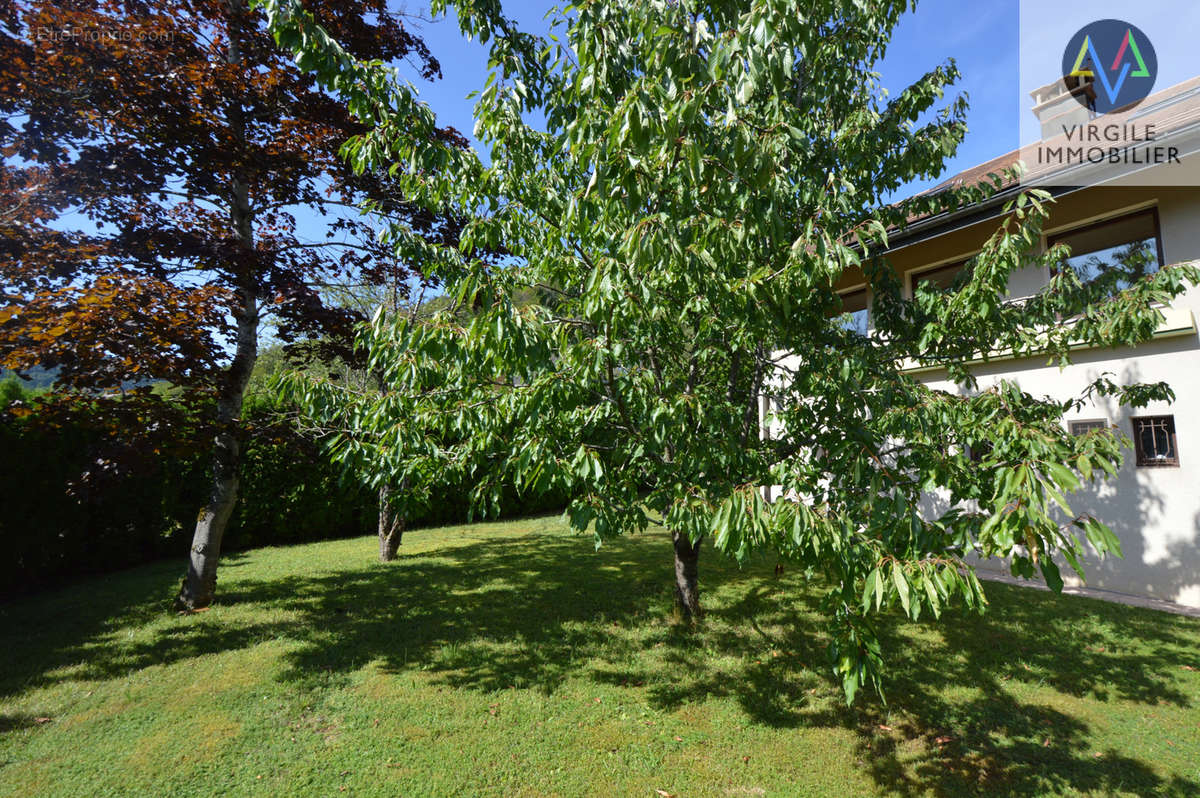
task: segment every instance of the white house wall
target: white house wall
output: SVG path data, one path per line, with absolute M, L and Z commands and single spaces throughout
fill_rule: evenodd
M 1125 558 L 1101 561 L 1094 555 L 1085 561 L 1088 587 L 1157 598 L 1200 608 L 1200 344 L 1193 321 L 1200 316 L 1200 288 L 1193 288 L 1173 304 L 1172 320 L 1186 319 L 1190 330 L 1167 337 L 1122 350 L 1094 350 L 1077 353 L 1074 364 L 1063 371 L 1036 358 L 980 365 L 974 370 L 982 390 L 1004 379 L 1015 381 L 1027 393 L 1063 399 L 1079 396 L 1090 382 L 1107 371 L 1121 382 L 1167 382 L 1176 393 L 1174 403 L 1156 403 L 1135 411 L 1102 400 L 1063 420 L 1107 419 L 1132 438 L 1132 416 L 1174 415 L 1180 466 L 1176 467 L 1137 467 L 1131 451 L 1116 479 L 1076 494 L 1071 503 L 1074 510 L 1090 512 L 1108 524 L 1121 540 Z M 1200 259 L 1200 191 L 1171 191 L 1156 199 L 1166 263 Z M 1047 277 L 1032 270 L 1014 277 L 1011 294 L 1018 296 L 1033 293 Z M 924 379 L 930 386 L 949 391 L 959 390 L 934 372 Z

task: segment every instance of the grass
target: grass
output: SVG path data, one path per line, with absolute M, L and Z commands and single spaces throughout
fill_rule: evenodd
M 0 606 L 0 795 L 608 795 L 749 796 L 753 795 L 1200 794 L 1200 620 L 989 584 L 992 609 L 984 618 L 952 614 L 938 624 L 913 624 L 891 617 L 883 624 L 891 659 L 887 706 L 870 696 L 848 709 L 827 672 L 817 592 L 793 571 L 774 577 L 772 561 L 741 571 L 706 552 L 701 564 L 707 620 L 696 634 L 669 625 L 669 545 L 661 533 L 627 539 L 593 552 L 589 540 L 571 535 L 554 519 L 412 531 L 394 564 L 374 564 L 375 540 L 367 538 L 249 552 L 223 562 L 219 603 L 208 612 L 180 617 L 166 612 L 180 573 L 176 562 L 153 565 Z

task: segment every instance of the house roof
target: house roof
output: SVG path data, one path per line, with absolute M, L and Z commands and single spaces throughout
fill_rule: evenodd
M 971 186 L 990 181 L 989 176 L 994 175 L 1001 177 L 996 194 L 985 201 L 938 213 L 919 213 L 909 217 L 905 229 L 896 233 L 897 243 L 911 244 L 912 237 L 922 231 L 927 234 L 920 238 L 930 237 L 949 224 L 978 222 L 995 215 L 988 208 L 997 208 L 1023 185 L 1045 183 L 1056 174 L 1069 171 L 1073 166 L 1049 165 L 1030 165 L 1028 156 L 1034 146 L 1067 146 L 1068 140 L 1064 133 L 1004 154 L 960 172 L 915 196 L 932 196 L 952 188 Z M 1136 125 L 1139 130 L 1153 124 L 1156 136 L 1167 136 L 1200 124 L 1200 75 L 1153 94 L 1137 105 L 1109 113 L 1092 122 L 1105 127 L 1112 125 Z M 1003 173 L 1024 160 L 1027 170 L 1020 179 Z M 1077 187 L 1058 189 L 1059 195 Z
M 1200 75 L 1151 95 L 1136 105 L 1108 113 L 1093 121 L 1102 126 L 1135 124 L 1140 127 L 1152 125 L 1159 136 L 1180 130 L 1200 121 Z M 931 194 L 954 187 L 978 184 L 992 174 L 1016 165 L 1021 159 L 1027 147 L 1012 151 L 958 173 L 921 194 Z M 1069 141 L 1065 135 L 1060 134 L 1052 139 L 1045 139 L 1037 143 L 1046 145 L 1065 144 Z M 1031 172 L 1043 177 L 1058 170 L 1048 169 L 1041 173 Z M 1017 181 L 1009 179 L 1001 187 L 1013 186 Z

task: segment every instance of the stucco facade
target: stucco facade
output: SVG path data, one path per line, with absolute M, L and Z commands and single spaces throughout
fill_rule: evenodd
M 1166 318 L 1154 340 L 1133 348 L 1079 351 L 1074 364 L 1062 370 L 1037 357 L 996 361 L 974 367 L 981 390 L 1001 380 L 1014 380 L 1028 393 L 1066 399 L 1079 396 L 1090 382 L 1107 371 L 1121 382 L 1167 382 L 1175 392 L 1175 401 L 1132 410 L 1104 400 L 1064 419 L 1064 425 L 1074 421 L 1106 421 L 1133 438 L 1134 417 L 1173 416 L 1178 465 L 1138 465 L 1131 450 L 1117 478 L 1074 495 L 1073 509 L 1090 512 L 1107 523 L 1122 541 L 1123 559 L 1090 557 L 1084 562 L 1089 587 L 1200 607 L 1200 344 L 1194 319 L 1200 311 L 1200 288 L 1194 287 L 1163 311 Z M 1162 256 L 1166 264 L 1200 259 L 1200 188 L 1090 188 L 1064 194 L 1053 204 L 1045 238 L 1152 208 L 1157 217 Z M 930 268 L 963 260 L 978 252 L 986 238 L 997 229 L 994 219 L 958 227 L 949 219 L 941 231 L 935 230 L 889 253 L 889 260 L 910 287 L 914 276 Z M 1048 272 L 1033 269 L 1013 275 L 1009 293 L 1015 297 L 1033 294 L 1049 280 Z M 962 389 L 946 380 L 944 370 L 913 371 L 931 387 L 956 392 Z M 986 562 L 982 568 L 1003 568 L 1004 563 Z

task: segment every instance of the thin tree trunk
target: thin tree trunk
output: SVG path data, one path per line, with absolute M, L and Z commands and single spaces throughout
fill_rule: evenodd
M 186 574 L 175 602 L 176 609 L 188 611 L 210 606 L 215 595 L 217 570 L 223 537 L 237 499 L 240 450 L 238 431 L 245 390 L 257 359 L 259 313 L 257 285 L 254 275 L 253 213 L 247 183 L 235 172 L 230 181 L 229 222 L 241 249 L 235 256 L 241 263 L 235 263 L 237 305 L 234 309 L 236 326 L 235 353 L 229 368 L 224 374 L 218 399 L 212 464 L 213 481 L 208 500 L 198 516 Z M 227 63 L 240 64 L 240 31 L 235 19 L 243 9 L 242 0 L 232 0 Z M 235 141 L 245 144 L 245 115 L 239 100 L 232 99 L 226 111 L 230 131 Z
M 405 525 L 405 518 L 400 514 L 395 512 L 389 502 L 390 488 L 385 484 L 379 488 L 379 512 L 378 519 L 379 557 L 381 562 L 389 562 L 395 559 L 398 548 L 401 543 Z
M 210 606 L 215 595 L 217 567 L 223 535 L 236 501 L 238 486 L 239 443 L 235 432 L 227 428 L 217 433 L 213 453 L 213 482 L 208 501 L 199 513 L 190 550 L 187 572 L 175 602 L 176 609 L 184 612 Z
M 199 513 L 191 547 L 187 572 L 175 603 L 178 610 L 193 610 L 209 606 L 215 594 L 217 568 L 223 536 L 237 499 L 240 458 L 238 427 L 245 390 L 257 356 L 257 299 L 252 288 L 240 292 L 242 300 L 237 326 L 237 348 L 233 363 L 225 375 L 226 383 L 218 403 L 212 464 L 213 480 L 208 501 Z
M 675 616 L 677 621 L 691 625 L 696 624 L 700 619 L 702 612 L 699 600 L 698 573 L 698 563 L 701 541 L 691 542 L 686 533 L 675 531 L 672 535 L 674 552 L 675 588 Z
M 379 557 L 381 562 L 393 561 L 401 544 L 406 522 L 406 517 L 394 509 L 390 500 L 392 487 L 385 482 L 379 489 L 378 498 L 378 519 Z M 391 309 L 393 314 L 398 313 L 398 279 L 394 279 L 391 286 Z M 380 391 L 386 391 L 386 382 L 383 372 L 381 371 L 374 375 Z M 400 491 L 407 491 L 408 483 L 406 478 L 401 482 Z

